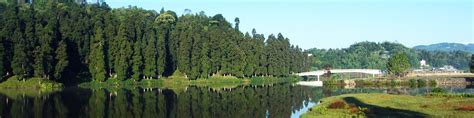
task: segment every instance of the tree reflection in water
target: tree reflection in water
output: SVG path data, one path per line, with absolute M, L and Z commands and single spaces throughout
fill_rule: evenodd
M 309 87 L 297 86 L 289 84 L 280 84 L 271 86 L 243 86 L 230 89 L 212 89 L 204 87 L 189 87 L 185 90 L 177 92 L 169 89 L 148 89 L 139 88 L 125 89 L 121 88 L 113 89 L 98 89 L 94 90 L 84 89 L 70 89 L 47 95 L 33 97 L 29 96 L 18 97 L 14 99 L 2 94 L 0 96 L 0 112 L 2 117 L 45 117 L 49 118 L 60 117 L 110 117 L 108 118 L 137 117 L 183 118 L 192 117 L 224 117 L 228 118 L 237 117 L 269 117 L 290 117 L 291 114 L 307 106 L 308 102 L 319 100 L 322 96 L 322 89 Z

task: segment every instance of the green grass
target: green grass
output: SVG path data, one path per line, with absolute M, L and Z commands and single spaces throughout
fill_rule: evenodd
M 363 79 L 355 79 L 353 80 L 356 86 L 363 87 L 371 87 L 390 86 L 406 86 L 415 87 L 436 86 L 437 84 L 438 83 L 434 80 L 427 81 L 426 79 L 387 79 L 375 78 L 377 79 L 369 78 L 365 78 Z M 350 81 L 348 80 L 334 79 L 330 79 L 323 82 L 324 86 L 344 85 L 345 85 L 344 81 Z
M 20 98 L 25 96 L 30 97 L 36 97 L 44 95 L 59 91 L 63 88 L 63 84 L 52 81 L 51 80 L 34 77 L 35 78 L 29 78 L 25 80 L 20 80 L 15 76 L 13 76 L 4 81 L 4 82 L 0 83 L 0 93 L 9 97 L 10 98 L 15 99 Z
M 63 84 L 55 82 L 51 80 L 36 77 L 25 79 L 27 80 L 20 80 L 15 76 L 8 78 L 7 80 L 1 83 L 0 84 L 0 88 L 9 89 L 50 89 L 59 88 L 63 88 Z
M 470 97 L 461 97 L 427 96 L 392 95 L 390 94 L 372 93 L 370 94 L 348 94 L 330 97 L 322 99 L 322 103 L 314 107 L 307 113 L 303 114 L 302 118 L 311 118 L 316 117 L 320 118 L 351 117 L 421 117 L 470 117 L 474 116 L 474 111 L 458 110 L 462 107 L 467 108 L 474 106 L 474 98 Z M 327 107 L 336 101 L 343 101 L 349 106 L 353 106 L 340 109 L 332 109 Z M 360 112 L 360 109 L 367 109 L 366 112 Z

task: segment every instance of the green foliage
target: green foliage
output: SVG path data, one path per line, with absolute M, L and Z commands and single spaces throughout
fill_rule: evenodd
M 157 46 L 156 42 L 155 38 L 156 40 L 155 32 L 151 30 L 146 34 L 147 40 L 147 44 L 145 49 L 144 58 L 145 62 L 144 63 L 144 73 L 145 78 L 156 78 L 157 76 L 157 70 L 156 72 L 157 66 L 157 56 L 158 56 L 156 52 L 158 52 L 157 48 L 155 47 Z
M 387 42 L 380 43 L 370 42 L 359 42 L 361 43 L 356 43 L 352 45 L 348 48 L 338 49 L 311 49 L 307 51 L 312 54 L 313 61 L 312 63 L 312 67 L 319 70 L 323 69 L 325 65 L 330 65 L 334 68 L 338 69 L 353 68 L 380 69 L 384 70 L 386 69 L 385 65 L 391 53 L 400 52 L 409 52 L 409 49 L 400 44 Z
M 19 81 L 18 76 L 12 76 L 5 81 L 1 83 L 0 84 L 0 88 L 17 89 L 41 89 L 39 90 L 58 88 L 62 88 L 64 87 L 63 84 L 59 83 L 49 80 L 41 78 L 30 78 L 27 80 L 20 80 Z
M 390 57 L 387 63 L 387 69 L 389 73 L 395 75 L 399 77 L 404 76 L 407 72 L 407 71 L 410 67 L 410 62 L 409 64 L 408 57 L 403 53 L 398 53 L 391 57 Z
M 404 117 L 447 117 L 445 116 L 454 117 L 469 117 L 473 114 L 469 112 L 460 112 L 455 110 L 454 108 L 461 105 L 472 106 L 473 98 L 466 96 L 473 95 L 471 94 L 464 95 L 465 97 L 461 97 L 456 95 L 458 97 L 442 96 L 423 96 L 401 95 L 397 95 L 381 93 L 372 93 L 364 94 L 358 93 L 360 94 L 346 94 L 342 95 L 323 98 L 321 104 L 316 105 L 311 109 L 320 109 L 320 107 L 327 107 L 331 103 L 335 101 L 342 100 L 350 104 L 354 104 L 354 109 L 340 110 L 342 109 L 326 109 L 323 114 L 315 110 L 312 110 L 306 113 L 301 116 L 302 118 L 323 117 L 321 118 L 344 117 L 358 117 L 356 116 L 352 116 L 356 113 L 361 113 L 360 111 L 364 112 L 365 117 L 399 117 L 404 114 L 407 115 Z
M 426 60 L 427 64 L 435 68 L 442 67 L 446 65 L 451 65 L 456 68 L 462 70 L 469 70 L 469 59 L 471 52 L 454 50 L 449 51 L 426 50 L 417 48 L 411 49 L 406 47 L 401 44 L 388 42 L 377 43 L 373 42 L 360 42 L 354 44 L 347 48 L 337 49 L 318 49 L 314 48 L 307 51 L 312 54 L 312 60 L 311 65 L 313 69 L 318 70 L 323 69 L 325 65 L 331 65 L 337 69 L 356 68 L 360 68 L 377 69 L 386 70 L 386 64 L 388 61 L 388 57 L 393 56 L 394 54 L 402 52 L 406 54 L 411 68 L 418 68 L 420 59 Z
M 105 3 L 95 4 L 75 4 L 70 1 L 37 1 L 32 4 L 8 4 L 0 3 L 2 8 L 0 12 L 0 73 L 2 77 L 8 74 L 17 76 L 19 80 L 36 76 L 61 82 L 78 82 L 91 80 L 79 80 L 75 78 L 90 78 L 98 83 L 110 81 L 128 81 L 132 78 L 136 81 L 142 79 L 166 78 L 176 71 L 182 72 L 182 78 L 194 80 L 214 76 L 222 76 L 242 78 L 274 76 L 279 77 L 287 77 L 291 74 L 309 70 L 309 59 L 300 47 L 291 45 L 288 39 L 281 34 L 269 36 L 269 40 L 265 41 L 265 36 L 253 30 L 252 34 L 240 32 L 239 28 L 240 19 L 237 18 L 235 28 L 220 14 L 210 17 L 202 12 L 198 14 L 186 14 L 179 17 L 172 11 L 160 11 L 160 13 L 135 7 L 111 9 Z
M 473 98 L 474 96 L 474 94 L 464 93 L 446 93 L 445 89 L 444 91 L 437 91 L 430 93 L 426 94 L 426 96 L 437 97 L 449 97 L 453 98 L 451 97 L 464 98 Z
M 69 64 L 67 52 L 67 43 L 66 45 L 65 41 L 60 41 L 56 50 L 56 55 L 55 59 L 58 61 L 56 65 L 55 70 L 54 76 L 57 80 L 58 79 L 62 78 L 63 73 L 66 68 L 68 65 Z
M 455 68 L 462 70 L 469 70 L 469 58 L 471 54 L 471 53 L 463 51 L 452 51 L 448 52 L 442 51 L 432 51 L 420 50 L 416 50 L 416 52 L 419 58 L 422 59 L 426 60 L 427 64 L 433 67 L 442 67 L 446 65 L 450 65 L 454 67 Z
M 101 21 L 97 21 L 96 29 L 94 38 L 93 39 L 90 47 L 91 51 L 89 55 L 89 70 L 92 75 L 93 79 L 96 81 L 105 81 L 106 77 L 105 59 L 104 46 L 104 35 L 102 27 Z
M 435 80 L 429 80 L 429 86 L 436 86 L 437 85 L 437 81 Z
M 471 57 L 470 68 L 470 72 L 473 73 L 474 73 L 474 54 L 472 54 Z
M 418 84 L 416 79 L 410 79 L 409 82 L 410 87 L 417 87 Z
M 432 51 L 441 51 L 446 52 L 457 51 L 459 50 L 467 52 L 474 53 L 474 45 L 469 45 L 457 43 L 436 43 L 438 44 L 424 45 L 420 45 L 412 47 L 415 49 L 418 49 Z
M 1 35 L 0 38 L 0 78 L 3 79 L 3 78 L 6 74 L 5 61 L 6 63 L 5 59 L 6 53 L 5 53 L 6 51 L 4 45 L 4 41 Z
M 445 89 L 441 88 L 435 88 L 430 91 L 433 93 L 446 93 L 447 91 Z
M 134 45 L 134 48 L 132 60 L 133 66 L 132 68 L 133 72 L 132 79 L 136 80 L 140 80 L 142 75 L 143 67 L 143 61 L 142 63 L 143 58 L 142 54 L 141 43 L 140 41 L 136 41 Z
M 423 87 L 427 86 L 427 81 L 424 79 L 419 79 L 417 80 L 418 86 L 419 87 Z

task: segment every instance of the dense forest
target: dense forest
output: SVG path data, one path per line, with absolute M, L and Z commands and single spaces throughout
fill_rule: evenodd
M 406 54 L 408 58 L 411 68 L 419 68 L 419 61 L 423 59 L 432 67 L 442 67 L 445 65 L 450 65 L 458 69 L 468 71 L 471 56 L 470 52 L 456 50 L 454 51 L 433 51 L 418 49 L 411 49 L 406 47 L 401 44 L 397 43 L 385 42 L 380 43 L 370 42 L 360 42 L 354 44 L 347 48 L 337 49 L 318 49 L 314 48 L 307 51 L 312 55 L 313 61 L 311 65 L 314 70 L 321 69 L 329 67 L 334 68 L 354 68 L 375 69 L 379 69 L 386 70 L 386 64 L 390 56 L 400 52 Z
M 128 80 L 155 79 L 165 76 L 169 76 L 178 71 L 185 74 L 188 79 L 197 79 L 217 75 L 242 77 L 267 76 L 285 77 L 293 73 L 308 70 L 310 61 L 302 49 L 289 43 L 289 39 L 280 34 L 275 35 L 271 34 L 267 37 L 262 34 L 258 34 L 255 29 L 250 33 L 242 33 L 239 29 L 239 19 L 235 18 L 235 23 L 231 24 L 220 14 L 208 17 L 204 12 L 184 14 L 178 17 L 175 12 L 162 10 L 158 12 L 134 7 L 112 9 L 104 2 L 100 4 L 83 4 L 71 0 L 59 2 L 49 1 L 37 1 L 31 4 L 12 3 L 8 4 L 0 3 L 0 72 L 3 77 L 16 76 L 22 79 L 26 79 L 30 77 L 40 77 L 61 82 L 74 81 L 83 78 L 92 78 L 96 81 L 104 81 L 108 79 Z
M 460 50 L 463 51 L 474 53 L 474 44 L 470 43 L 471 44 L 452 43 L 439 43 L 435 44 L 427 45 L 422 45 L 414 46 L 413 49 L 427 50 L 432 51 L 443 51 L 447 52 Z

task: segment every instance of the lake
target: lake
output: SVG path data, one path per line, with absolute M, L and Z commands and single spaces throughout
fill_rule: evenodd
M 97 90 L 78 88 L 66 88 L 60 91 L 49 93 L 13 93 L 3 91 L 0 95 L 0 111 L 1 117 L 43 117 L 47 118 L 64 117 L 90 117 L 127 118 L 136 117 L 177 118 L 201 117 L 208 118 L 262 118 L 266 117 L 275 118 L 299 117 L 299 115 L 305 112 L 311 107 L 317 104 L 321 98 L 336 95 L 352 93 L 382 93 L 405 94 L 415 95 L 429 92 L 431 88 L 353 88 L 347 89 L 343 88 L 313 87 L 309 87 L 287 83 L 285 84 L 280 84 L 261 86 L 252 85 L 248 86 L 241 86 L 234 88 L 228 88 L 214 89 L 206 87 L 198 87 L 192 86 L 177 90 L 152 88 L 135 88 L 97 89 Z M 462 93 L 474 93 L 470 86 L 464 87 L 445 87 L 449 92 Z

